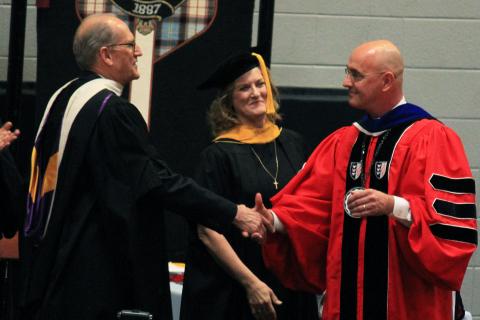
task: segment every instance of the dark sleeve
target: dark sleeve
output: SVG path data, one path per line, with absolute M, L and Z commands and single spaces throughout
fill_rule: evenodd
M 175 212 L 196 223 L 200 223 L 220 232 L 232 223 L 237 209 L 235 204 L 201 187 L 191 179 L 171 171 L 165 162 L 161 160 L 156 149 L 149 141 L 147 128 L 141 115 L 135 107 L 127 102 L 116 98 L 107 106 L 98 120 L 93 139 L 93 159 L 104 172 L 100 172 L 102 184 L 118 189 L 120 194 L 129 193 L 135 202 L 147 196 L 149 203 L 155 202 L 159 205 Z
M 22 179 L 18 171 L 13 158 L 8 149 L 0 150 L 0 237 L 4 236 L 8 238 L 12 237 L 18 229 L 20 218 L 23 212 L 24 205 L 26 200 L 24 195 L 22 192 L 23 188 Z
M 223 149 L 214 143 L 202 151 L 199 162 L 195 172 L 195 180 L 204 187 L 226 198 L 234 201 L 233 182 L 234 178 L 226 152 L 222 150 Z

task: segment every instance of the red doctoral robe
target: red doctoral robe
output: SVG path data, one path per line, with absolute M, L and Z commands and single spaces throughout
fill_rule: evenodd
M 282 191 L 272 198 L 273 210 L 284 225 L 286 234 L 271 234 L 264 246 L 263 253 L 266 264 L 287 287 L 319 293 L 326 291 L 326 299 L 323 310 L 323 319 L 367 320 L 422 319 L 452 319 L 452 292 L 460 289 L 469 260 L 477 245 L 475 201 L 475 185 L 461 141 L 453 131 L 437 120 L 424 119 L 393 128 L 386 139 L 383 132 L 374 136 L 357 124 L 339 129 L 324 140 L 316 149 L 303 168 Z M 408 229 L 392 217 L 385 216 L 357 219 L 346 216 L 343 206 L 345 192 L 358 184 L 363 158 L 367 164 L 366 187 L 378 189 L 389 194 L 402 197 L 409 201 L 413 223 Z

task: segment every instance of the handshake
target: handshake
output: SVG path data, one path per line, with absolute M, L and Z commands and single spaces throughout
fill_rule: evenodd
M 266 238 L 267 231 L 271 233 L 274 232 L 274 221 L 272 212 L 264 206 L 261 194 L 257 193 L 255 197 L 255 205 L 253 208 L 249 208 L 244 205 L 237 205 L 237 213 L 233 222 L 236 227 L 241 230 L 243 237 L 249 237 L 261 244 Z

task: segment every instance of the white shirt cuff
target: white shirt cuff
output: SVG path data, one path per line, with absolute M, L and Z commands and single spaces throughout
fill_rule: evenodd
M 401 197 L 394 196 L 394 206 L 393 210 L 392 215 L 395 219 L 405 226 L 409 228 L 412 223 L 412 217 L 409 202 L 405 199 Z
M 273 216 L 274 222 L 274 232 L 278 232 L 283 233 L 285 232 L 285 229 L 283 224 L 279 218 L 278 217 L 273 210 L 270 210 Z

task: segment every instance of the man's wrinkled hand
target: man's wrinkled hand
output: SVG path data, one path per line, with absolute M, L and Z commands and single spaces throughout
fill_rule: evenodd
M 347 205 L 351 212 L 354 217 L 374 216 L 385 215 L 389 215 L 393 211 L 394 201 L 393 196 L 389 195 L 377 190 L 373 189 L 366 189 L 362 190 L 358 190 L 354 191 L 350 197 Z
M 266 233 L 265 228 L 263 224 L 262 216 L 255 210 L 251 208 L 249 208 L 244 205 L 237 205 L 237 213 L 233 222 L 235 226 L 241 230 L 244 237 L 250 237 L 254 234 L 261 237 Z
M 254 209 L 261 215 L 264 228 L 264 229 L 270 233 L 274 233 L 274 221 L 273 216 L 270 210 L 265 207 L 260 193 L 257 193 L 255 197 L 255 205 Z M 255 233 L 251 235 L 252 239 L 261 244 L 262 243 L 266 240 L 267 235 L 266 233 L 262 234 Z

